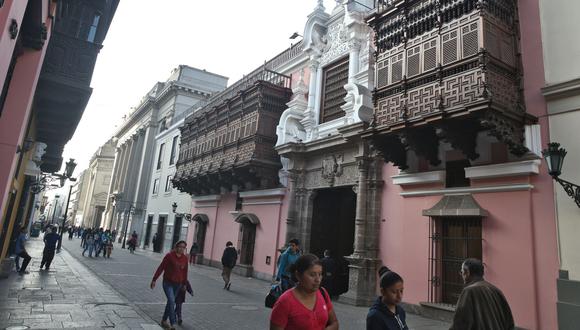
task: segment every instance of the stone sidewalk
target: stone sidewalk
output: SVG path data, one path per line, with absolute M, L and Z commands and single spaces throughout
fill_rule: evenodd
M 14 272 L 9 278 L 0 280 L 0 329 L 54 329 L 61 328 L 94 329 L 112 328 L 119 329 L 161 329 L 150 317 L 117 292 L 71 255 L 64 249 L 55 256 L 50 271 L 38 270 L 42 255 L 43 243 L 40 238 L 33 238 L 27 242 L 27 250 L 33 258 L 27 269 L 31 273 L 21 276 Z

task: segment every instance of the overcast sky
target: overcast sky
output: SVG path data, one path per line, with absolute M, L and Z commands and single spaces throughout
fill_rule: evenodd
M 224 1 L 210 0 L 121 0 L 96 64 L 91 84 L 93 92 L 73 138 L 65 147 L 63 165 L 70 158 L 76 159 L 78 164 L 75 175 L 87 167 L 90 159 L 96 149 L 111 137 L 122 118 L 153 86 L 158 81 L 165 81 L 172 69 L 181 64 L 187 65 L 229 77 L 228 86 L 291 45 L 289 36 L 296 32 L 302 34 L 307 17 L 316 6 L 318 0 L 248 0 L 244 1 L 228 0 Z M 333 0 L 323 0 L 328 13 L 337 3 Z

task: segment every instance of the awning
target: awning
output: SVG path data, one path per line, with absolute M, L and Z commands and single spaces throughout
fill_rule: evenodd
M 255 225 L 259 225 L 260 223 L 259 219 L 258 218 L 255 214 L 249 213 L 241 213 L 233 220 L 236 222 L 241 223 L 248 222 Z
M 430 208 L 422 211 L 423 216 L 436 217 L 484 217 L 488 216 L 488 212 L 480 206 L 470 194 L 465 194 L 461 195 L 445 195 L 440 201 Z

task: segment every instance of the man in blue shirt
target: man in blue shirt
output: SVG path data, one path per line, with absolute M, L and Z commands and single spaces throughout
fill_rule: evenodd
M 41 269 L 46 265 L 47 272 L 50 268 L 51 263 L 54 257 L 57 243 L 59 239 L 59 235 L 56 232 L 55 227 L 50 227 L 44 236 L 43 240 L 45 244 L 44 250 L 43 251 L 43 255 L 41 263 L 40 268 Z
M 15 250 L 15 254 L 22 258 L 23 258 L 23 262 L 21 268 L 20 266 L 19 274 L 22 275 L 30 273 L 26 270 L 26 269 L 31 259 L 30 255 L 27 252 L 25 248 L 26 236 L 26 228 L 21 228 L 19 236 L 16 241 Z
M 285 291 L 294 286 L 294 282 L 292 279 L 292 275 L 289 271 L 289 267 L 294 264 L 301 254 L 299 248 L 299 239 L 293 239 L 289 241 L 289 246 L 284 253 L 280 256 L 277 274 L 276 280 L 280 281 L 280 284 L 283 291 Z

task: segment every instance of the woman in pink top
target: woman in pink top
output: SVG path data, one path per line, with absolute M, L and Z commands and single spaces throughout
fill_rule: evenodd
M 270 321 L 270 330 L 338 330 L 338 321 L 327 292 L 320 285 L 322 278 L 322 263 L 315 255 L 307 254 L 298 258 L 296 262 L 290 267 L 290 271 L 298 285 L 282 294 L 275 304 L 272 311 Z

